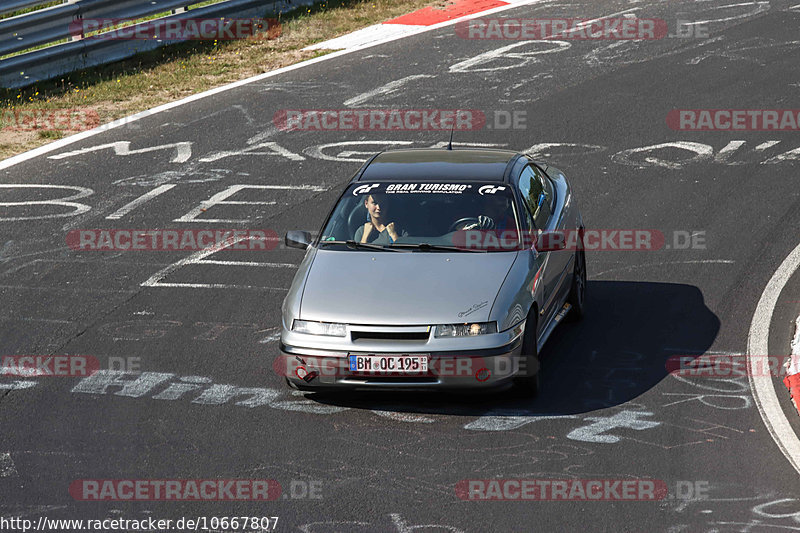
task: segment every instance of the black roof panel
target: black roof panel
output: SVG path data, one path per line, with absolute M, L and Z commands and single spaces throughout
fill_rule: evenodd
M 454 181 L 503 181 L 507 163 L 519 153 L 505 150 L 441 149 L 407 149 L 383 152 L 374 158 L 361 175 L 360 181 Z

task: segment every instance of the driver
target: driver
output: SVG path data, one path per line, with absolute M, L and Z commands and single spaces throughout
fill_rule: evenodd
M 358 228 L 353 239 L 357 242 L 363 243 L 390 244 L 395 242 L 399 237 L 409 235 L 394 222 L 389 220 L 389 204 L 385 194 L 379 193 L 374 193 L 368 195 L 365 199 L 364 204 L 368 212 L 368 220 L 363 226 Z
M 516 231 L 516 224 L 510 212 L 510 208 L 508 200 L 505 196 L 493 195 L 486 195 L 482 210 L 484 213 L 475 217 L 476 221 L 465 224 L 461 229 L 464 230 L 494 230 L 500 232 L 507 230 L 512 230 Z

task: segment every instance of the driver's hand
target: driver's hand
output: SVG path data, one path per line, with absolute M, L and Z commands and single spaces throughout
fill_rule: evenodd
M 393 240 L 397 240 L 399 236 L 398 235 L 395 229 L 395 224 L 396 223 L 392 222 L 386 225 L 386 229 L 389 235 L 392 239 Z
M 364 226 L 362 237 L 360 242 L 362 243 L 366 243 L 369 236 L 374 228 L 374 227 L 371 222 L 367 222 Z
M 491 230 L 495 228 L 495 224 L 493 219 L 487 216 L 483 215 L 479 215 L 476 222 L 466 224 L 462 229 L 465 230 Z

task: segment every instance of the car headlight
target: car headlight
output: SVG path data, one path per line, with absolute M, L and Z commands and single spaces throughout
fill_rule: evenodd
M 475 336 L 479 335 L 497 333 L 497 322 L 485 322 L 483 323 L 452 324 L 436 325 L 435 337 L 460 337 Z
M 318 335 L 342 337 L 346 336 L 346 329 L 345 324 L 308 321 L 300 320 L 293 320 L 292 331 L 314 335 Z

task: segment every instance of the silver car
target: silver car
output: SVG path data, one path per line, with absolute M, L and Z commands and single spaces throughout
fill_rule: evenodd
M 292 388 L 304 390 L 341 389 L 466 389 L 514 386 L 518 392 L 534 396 L 539 390 L 539 351 L 557 324 L 566 317 L 581 318 L 584 312 L 586 278 L 582 218 L 563 173 L 526 155 L 505 150 L 425 149 L 387 151 L 374 156 L 353 177 L 315 238 L 307 231 L 288 231 L 285 245 L 307 250 L 282 306 L 281 352 L 274 366 Z

